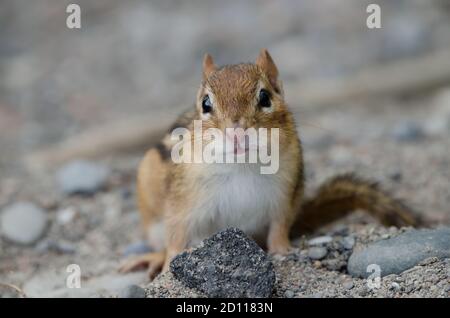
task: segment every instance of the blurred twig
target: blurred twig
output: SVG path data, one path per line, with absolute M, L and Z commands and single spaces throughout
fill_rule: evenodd
M 149 147 L 162 137 L 174 119 L 166 114 L 153 114 L 143 114 L 138 117 L 133 117 L 115 122 L 105 124 L 85 131 L 49 148 L 33 153 L 25 158 L 25 163 L 27 167 L 32 169 L 49 167 L 76 158 L 96 158 L 113 153 L 135 150 L 140 148 Z
M 321 80 L 303 84 L 300 88 L 296 85 L 287 83 L 285 90 L 289 92 L 289 99 L 295 100 L 295 105 L 316 107 L 341 104 L 353 99 L 392 95 L 398 95 L 419 92 L 442 85 L 450 83 L 450 47 L 421 57 L 411 58 L 371 67 L 349 77 L 336 80 Z M 26 164 L 30 167 L 52 166 L 74 158 L 93 158 L 117 152 L 121 152 L 150 146 L 159 139 L 170 125 L 174 117 L 166 114 L 144 114 L 138 117 L 107 124 L 87 131 L 48 149 L 33 154 L 26 158 Z
M 4 283 L 0 283 L 0 287 L 13 290 L 20 298 L 26 298 L 26 295 L 23 290 L 18 287 L 18 286 L 11 284 Z
M 450 48 L 446 48 L 421 57 L 410 58 L 370 67 L 348 77 L 335 80 L 322 80 L 306 83 L 300 87 L 291 85 L 285 85 L 285 90 L 290 93 L 288 98 L 305 107 L 314 107 L 341 104 L 350 100 L 367 98 L 379 96 L 398 95 L 414 93 L 418 93 L 450 83 Z

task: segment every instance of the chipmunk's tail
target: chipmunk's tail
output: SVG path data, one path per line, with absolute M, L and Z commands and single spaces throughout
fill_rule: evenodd
M 292 227 L 293 235 L 303 234 L 314 230 L 322 226 L 338 219 L 358 209 L 365 210 L 380 221 L 383 225 L 406 226 L 417 226 L 421 221 L 415 213 L 401 202 L 380 189 L 377 183 L 364 180 L 359 178 L 352 174 L 347 174 L 335 177 L 320 187 L 315 197 L 305 200 L 302 205 L 300 212 L 294 226 Z

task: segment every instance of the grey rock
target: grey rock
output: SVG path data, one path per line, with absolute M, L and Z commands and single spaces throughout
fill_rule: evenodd
M 146 293 L 144 289 L 136 285 L 129 285 L 122 290 L 119 295 L 120 298 L 146 298 Z
M 343 284 L 343 287 L 348 290 L 352 289 L 354 286 L 354 285 L 353 281 L 349 280 L 347 282 L 346 280 Z
M 313 260 L 320 260 L 324 258 L 327 255 L 328 251 L 325 247 L 313 247 L 308 250 L 308 257 L 312 259 Z
M 151 252 L 151 250 L 147 243 L 143 241 L 135 243 L 126 246 L 123 252 L 123 256 L 126 257 L 133 255 L 144 254 L 150 252 Z
M 275 281 L 275 274 L 273 265 L 268 255 L 252 240 L 245 235 L 241 230 L 234 228 L 228 228 L 203 241 L 200 246 L 192 251 L 179 254 L 173 259 L 170 265 L 170 270 L 177 279 L 189 287 L 199 290 L 209 297 L 269 297 L 272 293 Z
M 91 195 L 103 188 L 105 185 L 110 172 L 108 168 L 102 165 L 86 161 L 78 160 L 70 163 L 62 167 L 57 174 L 57 181 L 62 191 L 66 194 L 74 194 Z
M 415 122 L 402 122 L 392 130 L 392 137 L 396 140 L 400 142 L 412 142 L 420 140 L 424 138 L 425 136 L 424 130 L 423 130 L 422 126 Z
M 391 274 L 398 274 L 415 266 L 425 259 L 432 257 L 436 257 L 440 259 L 446 258 L 450 256 L 450 228 L 440 228 L 432 230 L 411 230 L 398 236 L 384 240 L 379 241 L 372 244 L 360 251 L 354 252 L 349 259 L 347 268 L 349 273 L 355 277 L 368 277 L 371 273 L 366 271 L 368 265 L 373 264 L 380 266 L 382 277 Z
M 330 243 L 334 240 L 333 239 L 331 236 L 321 236 L 312 239 L 308 241 L 308 245 L 311 246 L 322 245 Z
M 355 243 L 355 238 L 352 236 L 346 236 L 341 240 L 341 244 L 345 250 L 350 250 L 354 247 Z
M 31 203 L 27 202 L 18 202 L 6 208 L 0 215 L 0 233 L 7 239 L 15 243 L 27 245 L 35 242 L 44 235 L 47 227 L 48 219 L 46 214 L 43 210 Z
M 344 260 L 336 259 L 327 259 L 323 261 L 322 260 L 322 265 L 328 269 L 328 270 L 335 271 L 340 271 L 344 268 L 345 268 L 347 264 Z
M 294 296 L 294 292 L 291 290 L 286 290 L 284 294 L 285 297 L 288 298 L 293 298 Z
M 400 285 L 396 282 L 392 282 L 390 286 L 390 289 L 395 291 L 399 291 L 401 289 Z

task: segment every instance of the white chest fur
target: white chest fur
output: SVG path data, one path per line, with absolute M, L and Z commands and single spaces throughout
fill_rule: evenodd
M 289 201 L 286 183 L 286 179 L 282 177 L 282 172 L 272 175 L 266 175 L 260 174 L 259 170 L 241 166 L 234 165 L 231 169 L 221 167 L 214 171 L 209 170 L 201 182 L 202 195 L 191 213 L 190 224 L 191 235 L 193 243 L 227 227 L 236 227 L 251 235 L 258 234 L 266 228 L 271 220 L 281 213 Z

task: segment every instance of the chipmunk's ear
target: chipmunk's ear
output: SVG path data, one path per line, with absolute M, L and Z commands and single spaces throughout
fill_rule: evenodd
M 275 89 L 279 89 L 278 80 L 278 70 L 272 58 L 267 50 L 268 49 L 262 49 L 257 59 L 256 60 L 256 65 L 257 65 L 264 71 L 272 85 L 273 85 Z
M 212 56 L 208 54 L 205 54 L 203 60 L 203 79 L 205 79 L 209 77 L 209 75 L 217 69 L 217 67 L 214 63 Z

